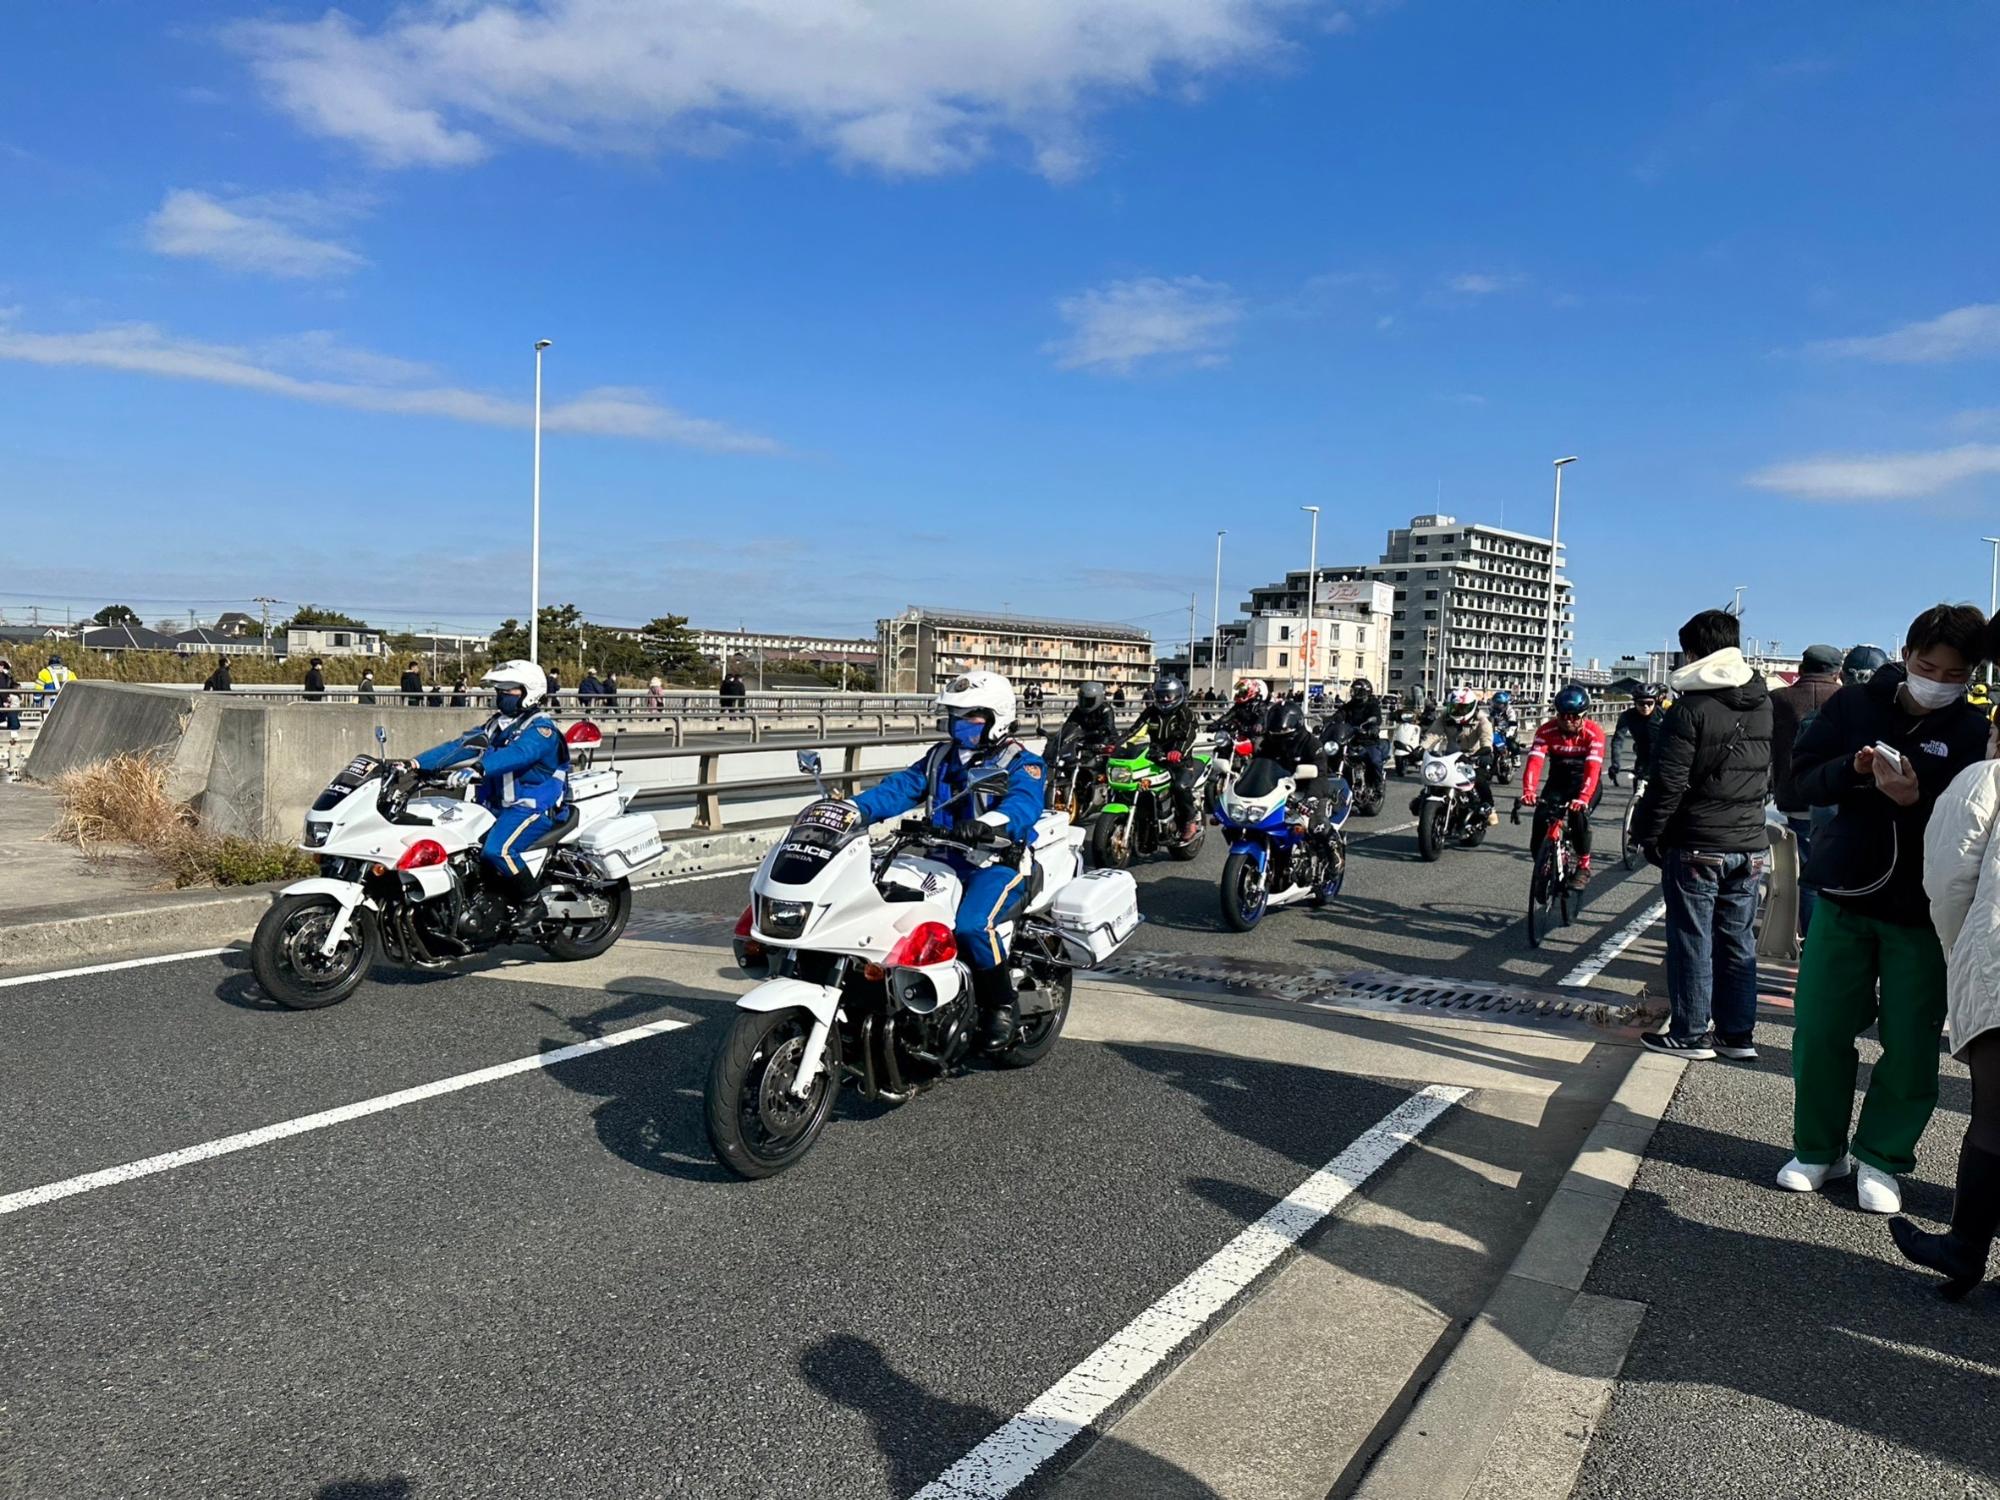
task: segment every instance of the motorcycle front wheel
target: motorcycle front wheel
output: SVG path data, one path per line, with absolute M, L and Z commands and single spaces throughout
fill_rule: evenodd
M 1417 835 L 1418 852 L 1425 862 L 1437 862 L 1443 851 L 1444 823 L 1444 810 L 1441 803 L 1434 798 L 1425 800 L 1419 812 Z
M 814 1022 L 810 1011 L 792 1009 L 778 1012 L 738 1012 L 712 1064 L 706 1088 L 705 1109 L 709 1138 L 718 1161 L 743 1179 L 769 1177 L 795 1163 L 812 1147 L 829 1119 L 840 1090 L 838 1033 L 830 1035 L 818 1074 L 802 1100 L 790 1093 Z
M 1129 814 L 1100 814 L 1092 826 L 1090 841 L 1090 854 L 1093 867 L 1103 869 L 1125 869 L 1131 865 L 1133 856 Z
M 1255 856 L 1246 850 L 1230 853 L 1225 863 L 1220 885 L 1220 901 L 1224 920 L 1233 931 L 1246 932 L 1253 930 L 1265 912 L 1267 897 L 1263 872 Z
M 545 940 L 541 946 L 558 961 L 580 961 L 600 956 L 614 946 L 627 926 L 632 904 L 632 893 L 629 881 L 621 880 L 613 889 L 603 893 L 610 907 L 609 913 L 593 922 L 566 922 L 562 932 Z
M 278 898 L 259 921 L 252 942 L 253 974 L 266 995 L 283 1008 L 298 1010 L 329 1007 L 349 997 L 365 978 L 377 955 L 378 939 L 372 911 L 356 908 L 345 937 L 331 956 L 319 952 L 340 908 L 330 894 Z

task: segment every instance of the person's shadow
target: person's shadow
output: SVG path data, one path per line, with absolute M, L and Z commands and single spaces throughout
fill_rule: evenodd
M 913 1495 L 1008 1422 L 1011 1414 L 935 1396 L 898 1371 L 875 1344 L 855 1334 L 836 1334 L 822 1338 L 802 1354 L 799 1368 L 810 1386 L 820 1394 L 865 1416 L 871 1423 L 893 1494 Z M 1119 1494 L 1147 1500 L 1223 1500 L 1219 1492 L 1178 1466 L 1084 1427 L 1045 1463 L 1050 1471 L 1074 1462 L 1088 1449 L 1098 1459 L 1114 1459 Z

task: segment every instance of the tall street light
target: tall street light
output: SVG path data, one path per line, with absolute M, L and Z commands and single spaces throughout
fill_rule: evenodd
M 1562 477 L 1563 468 L 1578 459 L 1573 455 L 1554 460 L 1554 500 L 1549 568 L 1549 592 L 1545 638 L 1545 658 L 1543 680 L 1543 703 L 1545 707 L 1552 706 L 1555 689 L 1555 645 L 1558 609 L 1557 571 L 1558 565 Z
M 529 660 L 539 665 L 539 571 L 542 400 L 542 368 L 544 351 L 553 345 L 551 340 L 542 339 L 535 342 L 535 376 L 533 434 L 533 471 L 532 492 L 530 638 Z
M 1216 550 L 1212 628 L 1210 690 L 1212 694 L 1216 690 L 1219 661 L 1220 626 L 1219 607 L 1223 541 L 1226 531 L 1219 529 L 1216 535 Z
M 1992 576 L 1989 598 L 1989 617 L 2000 614 L 2000 535 L 1981 538 L 1993 547 Z M 2000 677 L 2000 664 L 1989 663 L 1987 670 L 1989 684 Z
M 1320 507 L 1313 505 L 1305 505 L 1300 508 L 1312 515 L 1308 574 L 1306 582 L 1306 608 L 1303 646 L 1305 650 L 1304 688 L 1306 705 L 1310 706 L 1314 667 L 1315 644 L 1313 632 L 1313 624 L 1316 587 L 1316 559 L 1317 529 Z

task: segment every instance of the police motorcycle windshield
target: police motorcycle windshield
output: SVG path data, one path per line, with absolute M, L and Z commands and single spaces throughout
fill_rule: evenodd
M 775 884 L 804 885 L 811 883 L 826 867 L 836 853 L 865 832 L 859 808 L 852 803 L 834 799 L 823 799 L 808 806 L 797 816 L 768 871 L 768 879 Z
M 366 754 L 354 757 L 321 793 L 312 805 L 312 812 L 329 812 L 346 798 L 351 792 L 376 773 L 381 763 L 377 758 Z

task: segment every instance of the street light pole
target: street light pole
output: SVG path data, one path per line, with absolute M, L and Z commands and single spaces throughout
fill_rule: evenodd
M 1214 633 L 1208 644 L 1208 691 L 1216 691 L 1216 670 L 1222 666 L 1222 540 L 1229 532 L 1216 532 L 1216 609 L 1208 621 Z M 2000 556 L 1999 551 L 1993 556 Z
M 1315 505 L 1305 505 L 1300 508 L 1312 515 L 1308 574 L 1306 582 L 1306 603 L 1304 640 L 1302 644 L 1305 650 L 1304 693 L 1306 704 L 1310 706 L 1314 667 L 1315 644 L 1313 634 L 1313 622 L 1316 587 L 1316 561 L 1317 529 L 1320 507 Z
M 1981 538 L 1993 547 L 1992 574 L 1989 598 L 1989 617 L 2000 615 L 2000 535 Z M 1988 662 L 1987 675 L 1989 684 L 2000 679 L 2000 664 Z
M 1733 592 L 1734 597 L 1730 612 L 1734 614 L 1739 620 L 1742 618 L 1743 608 L 1742 602 L 1744 594 L 1747 590 L 1747 586 L 1735 586 Z
M 1563 468 L 1578 459 L 1572 455 L 1554 460 L 1554 498 L 1549 569 L 1547 620 L 1545 636 L 1545 658 L 1543 680 L 1543 704 L 1545 709 L 1552 706 L 1555 689 L 1555 643 L 1558 609 L 1557 570 L 1558 566 L 1562 477 Z
M 539 568 L 542 410 L 542 374 L 543 352 L 552 345 L 552 340 L 542 339 L 535 343 L 535 383 L 534 390 L 531 549 L 531 590 L 529 632 L 530 639 L 529 660 L 539 665 Z

